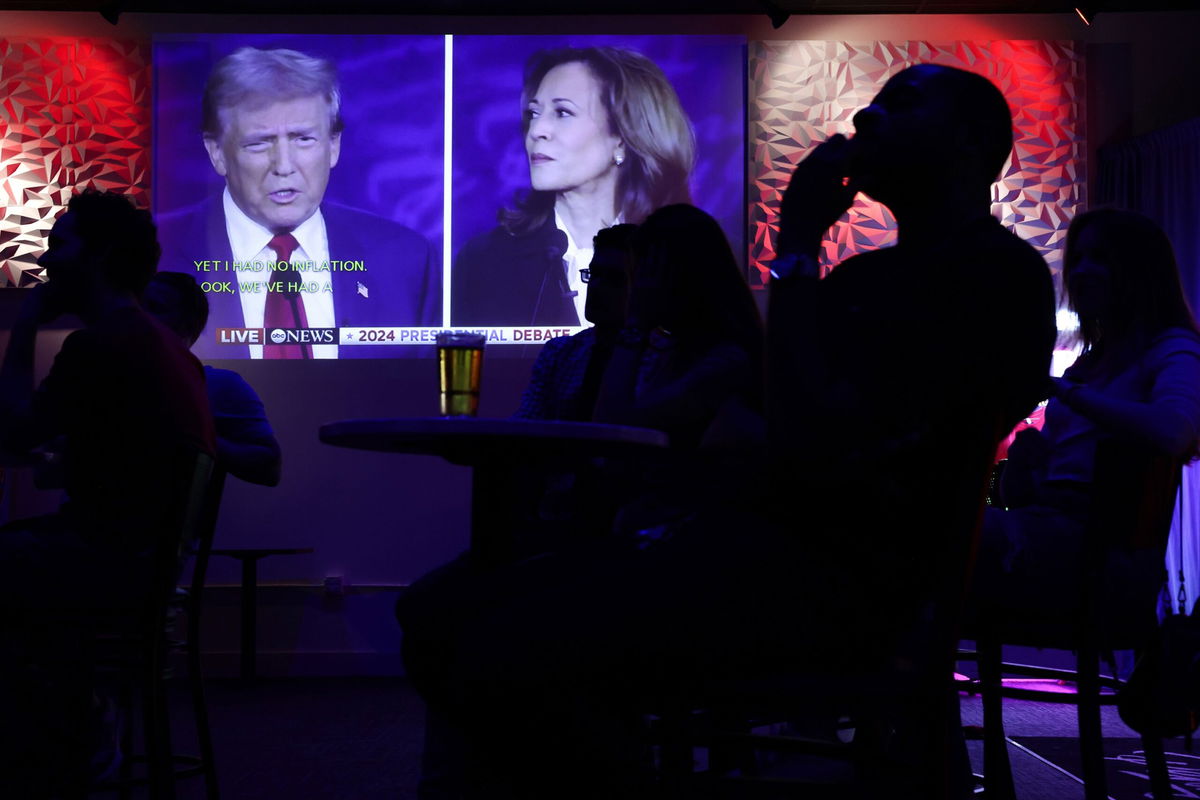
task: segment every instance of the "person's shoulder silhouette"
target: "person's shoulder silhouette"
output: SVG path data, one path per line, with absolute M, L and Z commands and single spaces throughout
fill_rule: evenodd
M 142 310 L 135 299 L 155 271 L 159 251 L 151 216 L 118 194 L 87 191 L 74 196 L 52 230 L 47 249 L 40 259 L 48 281 L 29 292 L 13 331 L 13 340 L 0 373 L 0 404 L 5 407 L 4 441 L 8 450 L 21 451 L 61 436 L 65 487 L 71 503 L 64 509 L 78 525 L 94 532 L 97 541 L 134 546 L 151 538 L 169 497 L 161 464 L 182 448 L 214 453 L 213 433 L 200 365 L 174 337 Z M 63 314 L 75 315 L 83 327 L 68 336 L 43 383 L 33 392 L 31 351 L 38 326 Z

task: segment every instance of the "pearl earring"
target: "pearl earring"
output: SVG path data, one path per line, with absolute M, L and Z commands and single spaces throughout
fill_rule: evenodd
M 621 166 L 625 160 L 623 155 L 617 152 L 614 156 L 614 162 L 617 167 Z

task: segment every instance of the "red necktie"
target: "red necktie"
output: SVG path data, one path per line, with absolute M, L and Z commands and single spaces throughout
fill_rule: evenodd
M 267 246 L 276 253 L 277 264 L 271 275 L 267 296 L 264 317 L 264 326 L 268 338 L 264 345 L 263 357 L 269 359 L 312 359 L 311 346 L 306 344 L 272 344 L 270 340 L 271 330 L 278 328 L 307 328 L 307 320 L 303 302 L 296 287 L 300 282 L 299 276 L 289 269 L 291 255 L 298 246 L 298 240 L 290 233 L 282 233 L 273 237 Z M 281 284 L 278 291 L 272 290 L 274 284 Z

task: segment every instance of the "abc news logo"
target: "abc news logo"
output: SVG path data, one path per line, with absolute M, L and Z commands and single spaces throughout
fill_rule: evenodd
M 218 328 L 215 333 L 219 344 L 255 345 L 274 344 L 280 345 L 297 344 L 337 344 L 337 328 L 309 328 L 301 329 L 275 328 L 271 329 L 257 328 Z

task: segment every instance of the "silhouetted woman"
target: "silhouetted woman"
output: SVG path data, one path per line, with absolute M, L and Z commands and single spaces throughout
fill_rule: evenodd
M 662 525 L 689 513 L 706 487 L 723 495 L 739 491 L 738 479 L 753 473 L 740 467 L 756 456 L 763 437 L 763 333 L 761 319 L 750 290 L 718 223 L 705 212 L 684 203 L 654 211 L 634 236 L 635 276 L 627 320 L 605 370 L 595 411 L 596 421 L 660 429 L 668 434 L 675 452 L 703 450 L 704 457 L 676 458 L 668 470 L 650 466 L 628 490 L 634 498 L 622 510 L 618 527 L 627 532 Z
M 1075 580 L 1089 510 L 1097 446 L 1107 438 L 1119 439 L 1180 460 L 1195 452 L 1200 431 L 1200 335 L 1183 293 L 1173 249 L 1164 232 L 1150 219 L 1131 211 L 1101 209 L 1078 215 L 1069 227 L 1062 280 L 1068 302 L 1079 318 L 1082 353 L 1062 379 L 1054 379 L 1042 431 L 1023 430 L 1011 447 L 1003 487 L 1008 510 L 988 509 L 975 593 L 981 604 L 1038 608 L 1047 603 L 1070 602 L 1080 589 Z M 1109 565 L 1133 580 L 1129 585 L 1153 591 L 1162 579 L 1161 553 L 1147 551 L 1144 564 L 1132 555 L 1127 565 Z
M 600 381 L 615 341 L 625 322 L 633 273 L 632 239 L 637 226 L 622 224 L 600 230 L 594 238 L 594 253 L 590 265 L 581 275 L 589 289 L 584 316 L 593 325 L 574 335 L 555 337 L 544 344 L 533 366 L 530 379 L 515 417 L 527 419 L 591 421 Z
M 719 413 L 732 403 L 759 414 L 762 407 L 762 323 L 751 293 L 720 226 L 711 216 L 691 205 L 679 204 L 659 209 L 639 228 L 634 239 L 636 273 L 626 325 L 605 375 L 596 412 L 597 421 L 657 428 L 670 434 L 673 446 L 698 446 Z

